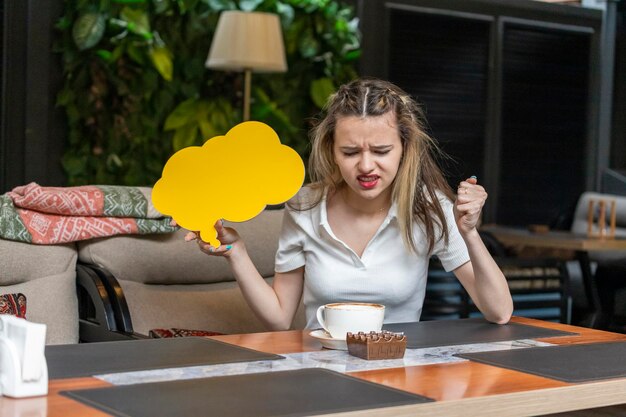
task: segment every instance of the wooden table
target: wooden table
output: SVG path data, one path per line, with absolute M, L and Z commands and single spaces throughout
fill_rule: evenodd
M 460 416 L 522 416 L 561 412 L 626 403 L 626 378 L 579 384 L 570 384 L 533 375 L 468 361 L 455 363 L 395 368 L 349 373 L 353 376 L 433 398 L 437 402 L 338 414 L 336 415 L 409 416 L 421 415 Z M 47 397 L 17 400 L 0 397 L 0 416 L 94 417 L 107 415 L 99 411 L 60 395 L 58 391 L 108 386 L 109 384 L 94 377 L 50 381 L 50 391 Z M 214 339 L 262 351 L 280 354 L 321 350 L 320 343 L 308 335 L 308 331 L 288 331 L 239 335 L 216 336 Z M 540 340 L 558 345 L 626 340 L 626 335 L 605 332 L 597 330 L 522 318 L 513 318 L 515 322 L 580 333 L 580 335 L 545 339 Z
M 591 313 L 585 323 L 590 327 L 595 327 L 601 315 L 597 290 L 589 256 L 590 252 L 622 251 L 626 255 L 626 239 L 620 238 L 610 239 L 590 238 L 585 235 L 576 234 L 566 231 L 531 232 L 525 229 L 491 225 L 485 225 L 480 229 L 492 234 L 498 240 L 506 246 L 539 248 L 563 250 L 573 250 L 581 268 L 582 279 Z
M 532 232 L 526 229 L 493 225 L 485 225 L 480 229 L 492 234 L 505 245 L 510 246 L 526 246 L 538 248 L 559 249 L 588 252 L 599 251 L 626 251 L 626 239 L 620 238 L 608 239 L 594 238 L 590 238 L 585 235 L 577 234 L 571 232 L 565 231 Z

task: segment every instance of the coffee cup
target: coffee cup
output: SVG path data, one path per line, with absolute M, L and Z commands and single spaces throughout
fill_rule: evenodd
M 385 306 L 380 304 L 351 302 L 346 302 L 342 303 L 333 303 L 320 306 L 317 311 L 317 320 L 326 332 L 330 334 L 332 338 L 345 339 L 348 332 L 356 333 L 360 331 L 366 332 L 373 331 L 379 332 L 382 328 L 385 310 Z

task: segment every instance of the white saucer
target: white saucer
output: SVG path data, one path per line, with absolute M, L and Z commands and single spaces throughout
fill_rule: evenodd
M 309 335 L 318 340 L 319 340 L 324 348 L 338 350 L 347 350 L 347 344 L 345 339 L 336 338 L 332 338 L 326 331 L 322 329 L 318 329 L 310 332 Z

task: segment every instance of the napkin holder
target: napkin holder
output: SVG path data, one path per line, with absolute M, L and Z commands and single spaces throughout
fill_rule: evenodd
M 44 353 L 45 345 L 46 325 L 30 322 L 24 319 L 8 315 L 0 315 L 0 395 L 17 398 L 46 395 L 48 391 L 48 373 L 47 364 Z

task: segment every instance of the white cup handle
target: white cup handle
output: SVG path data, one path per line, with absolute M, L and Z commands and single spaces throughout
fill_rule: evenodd
M 323 312 L 326 306 L 322 305 L 317 309 L 316 315 L 319 323 L 323 329 L 329 333 L 330 333 L 328 330 L 323 317 L 324 316 Z

